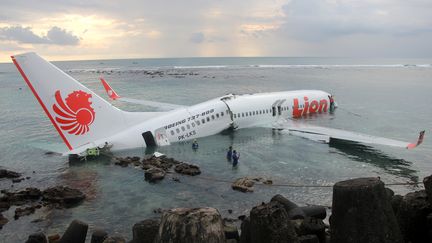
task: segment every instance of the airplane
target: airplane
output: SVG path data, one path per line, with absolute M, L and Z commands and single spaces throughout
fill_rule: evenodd
M 316 140 L 328 142 L 332 139 L 338 139 L 370 144 L 379 144 L 412 149 L 421 144 L 423 140 L 424 131 L 422 131 L 416 143 L 411 143 L 342 130 L 308 125 L 301 122 L 297 122 L 299 118 L 313 114 L 326 113 L 330 112 L 332 108 L 337 106 L 336 102 L 332 103 L 332 96 L 327 92 L 316 90 L 304 90 L 248 94 L 239 95 L 229 94 L 201 103 L 190 106 L 180 106 L 157 102 L 142 102 L 143 104 L 162 107 L 166 111 L 150 112 L 129 112 L 120 110 L 61 70 L 35 53 L 31 52 L 10 57 L 13 62 L 69 150 L 62 155 L 76 155 L 85 156 L 88 149 L 101 147 L 109 145 L 111 152 L 136 148 L 171 145 L 173 143 L 191 140 L 220 133 L 227 130 L 235 130 L 252 127 L 270 127 L 287 130 L 291 134 Z M 129 100 L 119 96 L 104 80 L 103 84 L 112 99 Z

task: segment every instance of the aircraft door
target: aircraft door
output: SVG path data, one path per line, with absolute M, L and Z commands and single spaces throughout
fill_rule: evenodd
M 151 131 L 147 131 L 147 132 L 142 133 L 142 135 L 145 141 L 146 145 L 146 147 L 152 147 L 157 146 L 156 142 L 153 135 Z
M 155 136 L 157 145 L 159 146 L 163 146 L 170 145 L 166 131 L 166 130 L 163 126 L 155 131 Z

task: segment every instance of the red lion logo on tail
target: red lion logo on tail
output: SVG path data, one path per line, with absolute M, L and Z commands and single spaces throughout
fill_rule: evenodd
M 74 91 L 68 95 L 64 102 L 62 98 L 59 89 L 55 93 L 56 104 L 53 105 L 53 109 L 56 114 L 55 120 L 59 123 L 62 130 L 66 131 L 70 134 L 78 135 L 82 135 L 86 133 L 90 130 L 89 127 L 93 122 L 95 118 L 95 114 L 94 110 L 91 105 L 92 104 L 89 100 L 92 96 L 92 95 L 80 90 L 78 91 Z

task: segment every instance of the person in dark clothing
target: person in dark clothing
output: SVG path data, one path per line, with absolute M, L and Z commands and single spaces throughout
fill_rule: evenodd
M 193 150 L 197 150 L 199 146 L 196 140 L 197 139 L 195 139 L 192 144 L 192 148 Z
M 233 167 L 236 167 L 238 163 L 240 156 L 239 152 L 238 154 L 236 150 L 233 150 L 232 157 L 233 163 Z
M 229 146 L 229 148 L 226 155 L 227 161 L 231 162 L 232 160 L 232 152 L 233 154 L 232 146 Z
M 328 98 L 329 96 L 330 108 L 330 112 L 333 112 L 335 108 L 334 98 L 333 95 L 329 95 Z

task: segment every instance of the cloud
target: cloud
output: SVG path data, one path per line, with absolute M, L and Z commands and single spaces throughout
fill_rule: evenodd
M 79 39 L 76 35 L 75 37 L 71 32 L 68 32 L 64 29 L 54 26 L 47 33 L 47 38 L 51 43 L 59 45 L 78 45 L 79 43 Z
M 41 36 L 37 35 L 32 31 L 30 27 L 13 26 L 11 27 L 6 27 L 0 28 L 0 39 L 12 41 L 15 41 L 19 43 L 30 44 L 44 44 L 67 45 L 79 45 L 79 38 L 71 33 L 67 31 L 56 26 L 53 27 L 48 31 L 46 36 Z
M 391 35 L 395 36 L 402 35 L 419 35 L 432 32 L 432 19 L 429 14 L 432 9 L 432 5 L 407 5 L 403 0 L 394 0 L 391 2 L 387 0 L 371 1 L 344 1 L 322 0 L 293 0 L 282 6 L 282 11 L 285 16 L 279 32 L 289 37 L 304 41 L 318 42 L 348 36 L 360 34 L 371 35 Z
M 193 43 L 199 44 L 204 42 L 205 38 L 204 34 L 201 32 L 198 32 L 191 34 L 190 39 L 190 41 Z

